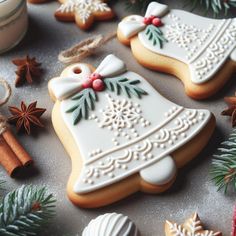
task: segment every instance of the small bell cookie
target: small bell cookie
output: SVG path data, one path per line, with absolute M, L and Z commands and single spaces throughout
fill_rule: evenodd
M 187 95 L 195 99 L 204 99 L 211 96 L 221 89 L 230 78 L 236 69 L 236 19 L 225 19 L 221 20 L 205 18 L 182 10 L 172 10 L 166 5 L 160 4 L 156 2 L 151 2 L 146 11 L 145 17 L 137 15 L 132 15 L 125 18 L 119 23 L 117 35 L 119 40 L 124 44 L 130 46 L 135 58 L 137 59 L 139 63 L 146 67 L 154 70 L 171 74 L 180 79 L 184 84 Z

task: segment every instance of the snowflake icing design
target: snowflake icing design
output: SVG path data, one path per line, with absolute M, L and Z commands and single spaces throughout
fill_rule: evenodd
M 170 41 L 177 43 L 179 46 L 184 48 L 189 44 L 199 39 L 199 33 L 198 29 L 194 28 L 193 26 L 189 26 L 185 24 L 176 23 L 166 27 L 168 28 L 167 29 L 166 36 Z
M 172 236 L 221 236 L 221 233 L 207 230 L 203 230 L 202 224 L 197 214 L 195 213 L 191 218 L 187 220 L 183 226 L 176 223 L 174 223 L 167 221 L 167 224 L 169 229 Z
M 134 104 L 133 102 L 126 99 L 120 100 L 116 99 L 116 100 L 111 97 L 111 96 L 107 94 L 107 96 L 109 104 L 106 108 L 106 110 L 101 110 L 101 112 L 103 116 L 103 120 L 100 122 L 96 115 L 91 115 L 91 119 L 93 119 L 99 123 L 99 127 L 101 128 L 105 128 L 106 127 L 110 130 L 114 131 L 114 135 L 118 138 L 118 137 L 122 136 L 129 140 L 133 137 L 138 137 L 139 135 L 137 131 L 134 127 L 136 125 L 140 124 L 143 126 L 141 127 L 146 127 L 150 125 L 150 122 L 145 119 L 142 115 L 142 112 L 139 104 Z M 116 146 L 120 145 L 119 144 L 119 143 L 115 137 L 112 141 L 113 141 Z M 129 134 L 127 130 L 131 130 Z
M 170 18 L 174 21 L 173 24 L 167 25 L 166 28 L 167 29 L 165 35 L 168 41 L 177 44 L 178 47 L 183 48 L 186 50 L 187 54 L 187 59 L 191 59 L 194 55 L 202 46 L 210 36 L 215 27 L 212 23 L 208 29 L 201 29 L 197 27 L 194 25 L 189 25 L 182 23 L 180 18 L 170 13 L 169 18 Z
M 103 12 L 107 12 L 111 11 L 111 10 L 106 3 L 105 3 L 100 0 L 68 0 L 60 6 L 59 11 L 68 13 L 71 12 L 76 13 L 85 25 L 86 22 L 93 13 L 97 11 Z

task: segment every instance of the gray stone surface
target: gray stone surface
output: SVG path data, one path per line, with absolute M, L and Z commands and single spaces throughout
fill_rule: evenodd
M 212 98 L 202 102 L 194 101 L 186 96 L 183 91 L 183 87 L 180 81 L 170 76 L 150 71 L 136 63 L 129 49 L 125 47 L 115 40 L 100 49 L 96 55 L 86 61 L 96 66 L 104 56 L 112 52 L 126 61 L 129 69 L 142 75 L 162 94 L 169 99 L 183 106 L 191 108 L 203 108 L 211 110 L 217 118 L 217 128 L 210 142 L 197 159 L 180 171 L 176 183 L 168 192 L 158 196 L 138 193 L 111 206 L 92 210 L 80 209 L 72 205 L 67 198 L 65 189 L 71 166 L 70 160 L 68 156 L 54 132 L 51 122 L 50 115 L 53 105 L 48 94 L 47 85 L 50 78 L 58 75 L 64 67 L 57 59 L 58 52 L 87 37 L 99 33 L 108 33 L 116 30 L 118 19 L 105 23 L 96 24 L 92 30 L 86 33 L 78 29 L 74 24 L 57 22 L 52 14 L 58 6 L 57 1 L 46 4 L 29 6 L 30 24 L 29 31 L 21 44 L 10 52 L 0 56 L 0 75 L 8 80 L 13 87 L 15 76 L 14 72 L 15 67 L 11 62 L 11 58 L 23 56 L 27 53 L 32 56 L 36 56 L 38 60 L 42 62 L 45 69 L 44 74 L 40 82 L 33 85 L 14 89 L 13 95 L 8 104 L 19 106 L 22 99 L 27 102 L 38 101 L 38 106 L 48 108 L 43 118 L 47 129 L 36 131 L 33 137 L 22 135 L 17 136 L 35 160 L 35 169 L 20 179 L 12 180 L 5 174 L 4 170 L 0 169 L 0 177 L 7 180 L 6 191 L 10 190 L 20 185 L 29 183 L 48 186 L 49 190 L 54 193 L 57 199 L 57 216 L 41 235 L 58 236 L 67 234 L 71 235 L 80 234 L 91 219 L 103 213 L 115 211 L 129 216 L 138 226 L 142 236 L 164 235 L 163 225 L 166 219 L 175 220 L 181 222 L 195 211 L 197 210 L 208 228 L 222 230 L 223 234 L 228 236 L 230 233 L 232 212 L 236 194 L 232 192 L 225 196 L 223 193 L 217 192 L 215 187 L 210 180 L 209 171 L 212 156 L 217 146 L 231 131 L 230 121 L 226 118 L 220 116 L 220 112 L 226 107 L 222 97 L 232 95 L 236 92 L 235 75 L 220 93 Z M 119 19 L 128 14 L 122 5 L 117 2 L 113 5 Z M 180 1 L 170 1 L 172 6 L 181 8 L 182 4 Z M 1 109 L 4 114 L 9 115 L 6 107 Z

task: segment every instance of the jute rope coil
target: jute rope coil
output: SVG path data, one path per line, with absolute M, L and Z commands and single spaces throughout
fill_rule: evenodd
M 8 85 L 7 81 L 2 78 L 0 78 L 0 86 L 3 86 L 5 91 L 4 97 L 0 99 L 0 106 L 2 106 L 7 103 L 11 95 L 11 88 L 9 84 Z M 0 114 L 0 135 L 1 135 L 6 131 L 7 127 L 7 120 L 4 116 Z
M 115 32 L 106 36 L 100 35 L 94 36 L 84 40 L 70 48 L 66 50 L 61 52 L 58 57 L 59 61 L 66 64 L 71 63 L 79 62 L 81 61 L 95 52 L 96 48 L 97 49 L 104 44 L 111 40 L 116 36 L 116 32 Z

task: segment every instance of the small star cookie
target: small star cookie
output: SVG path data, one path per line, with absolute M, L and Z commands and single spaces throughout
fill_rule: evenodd
M 91 27 L 95 20 L 106 20 L 110 19 L 114 17 L 114 14 L 110 7 L 102 0 L 60 0 L 58 1 L 62 4 L 59 8 L 55 13 L 55 16 L 58 20 L 63 21 L 75 21 L 78 26 L 82 29 L 86 30 Z
M 203 227 L 202 223 L 197 213 L 195 213 L 192 217 L 188 218 L 183 225 L 178 225 L 180 224 L 169 222 L 171 221 L 166 221 L 165 228 L 165 232 L 166 236 L 191 236 L 222 236 L 222 233 L 220 232 L 215 232 L 211 230 L 204 230 Z

